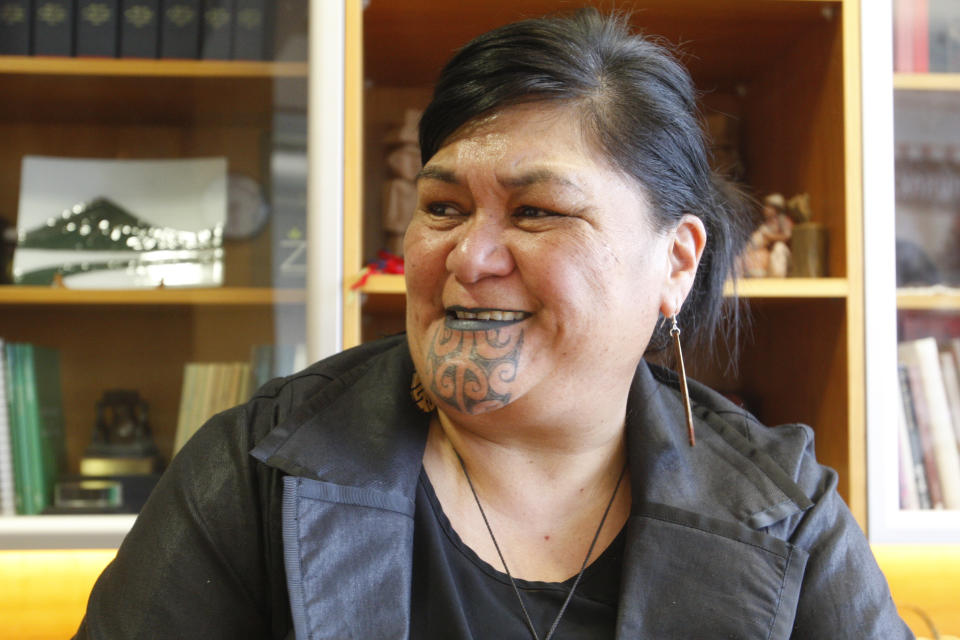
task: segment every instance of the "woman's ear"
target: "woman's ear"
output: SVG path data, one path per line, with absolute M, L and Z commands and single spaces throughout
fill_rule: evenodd
M 671 317 L 678 313 L 693 284 L 698 266 L 706 243 L 706 230 L 701 219 L 691 214 L 685 214 L 673 231 L 668 249 L 668 273 L 661 300 L 661 313 L 666 317 Z

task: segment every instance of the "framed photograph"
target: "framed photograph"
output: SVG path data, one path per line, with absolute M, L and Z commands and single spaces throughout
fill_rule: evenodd
M 223 230 L 227 213 L 227 162 L 225 158 L 146 160 L 108 160 L 27 156 L 23 158 L 17 226 L 17 242 L 13 260 L 14 283 L 26 285 L 48 285 L 58 280 L 70 288 L 103 289 L 221 286 L 223 279 Z

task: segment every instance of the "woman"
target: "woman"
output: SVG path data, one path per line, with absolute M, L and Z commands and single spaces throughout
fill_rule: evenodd
M 629 32 L 623 19 L 585 11 L 571 17 L 525 21 L 496 30 L 467 45 L 445 68 L 420 126 L 423 168 L 417 179 L 418 205 L 405 237 L 408 334 L 350 350 L 264 388 L 249 403 L 213 418 L 178 455 L 92 594 L 80 637 L 517 638 L 826 638 L 908 638 L 870 549 L 835 490 L 836 475 L 815 463 L 810 428 L 794 425 L 768 429 L 712 391 L 691 382 L 687 405 L 685 378 L 645 363 L 644 352 L 680 336 L 708 341 L 724 317 L 722 287 L 747 236 L 745 216 L 710 174 L 688 75 L 663 49 Z

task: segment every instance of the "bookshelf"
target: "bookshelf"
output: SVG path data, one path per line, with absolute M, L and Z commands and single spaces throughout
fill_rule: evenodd
M 270 204 L 282 177 L 276 163 L 276 153 L 299 154 L 304 169 L 297 188 L 306 194 L 308 94 L 312 73 L 306 20 L 309 0 L 294 0 L 279 7 L 275 61 L 145 59 L 0 56 L 0 140 L 0 220 L 15 227 L 18 208 L 22 158 L 27 155 L 115 159 L 170 159 L 223 156 L 229 172 L 255 180 Z M 0 337 L 9 342 L 33 342 L 60 350 L 68 473 L 76 473 L 95 421 L 94 404 L 106 389 L 136 389 L 149 404 L 150 426 L 163 461 L 169 461 L 174 442 L 184 363 L 195 361 L 249 361 L 253 345 L 306 342 L 309 301 L 307 280 L 278 276 L 274 214 L 262 229 L 247 237 L 223 240 L 224 286 L 212 288 L 162 288 L 131 290 L 94 290 L 0 284 Z M 41 516 L 0 517 L 0 549 L 115 548 L 132 524 L 133 516 Z M 328 240 L 319 244 L 328 252 L 339 256 L 339 238 L 334 237 L 335 251 Z M 326 310 L 320 316 L 340 322 L 337 313 Z
M 654 0 L 635 10 L 634 22 L 643 29 L 676 43 L 701 92 L 705 113 L 731 113 L 739 124 L 739 151 L 746 167 L 746 185 L 759 197 L 775 191 L 789 196 L 805 191 L 811 194 L 815 220 L 827 226 L 829 243 L 828 278 L 741 280 L 738 293 L 749 305 L 755 328 L 741 355 L 739 376 L 730 379 L 718 366 L 703 365 L 695 374 L 710 385 L 746 396 L 765 422 L 803 421 L 815 426 L 819 459 L 840 471 L 840 489 L 861 524 L 866 522 L 866 480 L 861 243 L 863 216 L 860 164 L 859 2 Z M 383 137 L 401 121 L 406 108 L 422 108 L 429 99 L 431 83 L 449 54 L 471 37 L 512 19 L 574 8 L 587 3 L 516 0 L 461 5 L 430 0 L 407 0 L 396 3 L 372 3 L 364 10 L 348 2 L 348 56 L 362 60 L 362 85 L 347 91 L 347 113 L 362 112 L 358 146 L 347 150 L 345 171 L 355 179 L 346 183 L 344 258 L 344 342 L 347 346 L 403 329 L 403 276 L 373 275 L 357 291 L 351 288 L 383 245 L 382 186 L 386 178 Z M 358 33 L 351 47 L 351 18 Z M 812 341 L 797 336 L 824 336 Z
M 786 279 L 768 278 L 751 278 L 739 280 L 735 291 L 739 297 L 747 299 L 780 298 L 844 298 L 849 291 L 847 280 L 842 278 L 790 278 Z M 370 295 L 385 294 L 399 296 L 405 294 L 404 276 L 388 274 L 374 274 L 369 277 L 364 285 L 357 288 L 359 292 Z M 734 294 L 734 286 L 729 282 L 725 290 L 727 295 Z
M 865 127 L 878 133 L 864 142 L 864 176 L 871 223 L 865 227 L 866 346 L 869 375 L 866 380 L 868 424 L 870 540 L 902 548 L 931 548 L 928 553 L 955 554 L 960 542 L 960 509 L 932 509 L 914 506 L 916 493 L 900 470 L 901 455 L 917 447 L 904 445 L 898 431 L 898 414 L 905 394 L 911 393 L 898 376 L 898 343 L 934 336 L 942 351 L 950 338 L 960 335 L 954 328 L 960 320 L 960 284 L 953 272 L 950 225 L 956 220 L 956 199 L 950 190 L 952 168 L 956 160 L 951 151 L 960 143 L 960 132 L 953 114 L 960 105 L 960 74 L 953 72 L 918 72 L 892 54 L 891 33 L 903 38 L 903 27 L 896 27 L 896 3 L 884 2 L 866 17 L 864 31 L 872 40 L 864 45 L 864 100 L 876 105 L 865 117 Z M 913 464 L 915 474 L 926 475 L 927 463 Z M 907 419 L 906 440 L 916 424 L 916 417 Z M 938 29 L 932 24 L 922 26 L 933 35 Z M 956 571 L 950 577 L 956 583 Z M 896 70 L 888 61 L 895 60 Z

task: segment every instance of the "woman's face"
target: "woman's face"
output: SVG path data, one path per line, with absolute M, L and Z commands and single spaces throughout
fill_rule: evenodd
M 405 237 L 408 338 L 414 362 L 427 390 L 444 410 L 479 415 L 525 398 L 555 403 L 582 398 L 614 382 L 629 382 L 649 340 L 661 308 L 674 291 L 669 287 L 671 234 L 655 232 L 644 196 L 635 182 L 611 167 L 582 137 L 577 112 L 561 106 L 534 104 L 511 107 L 460 128 L 426 164 L 417 179 L 418 205 Z

